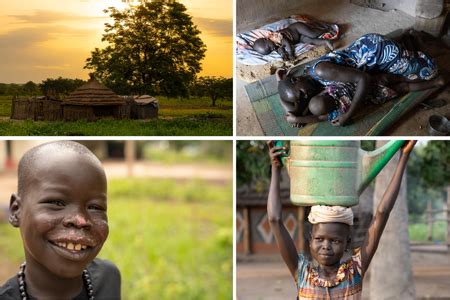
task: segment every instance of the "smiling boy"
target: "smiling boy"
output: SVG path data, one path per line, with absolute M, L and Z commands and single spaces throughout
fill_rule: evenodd
M 19 227 L 23 243 L 26 263 L 22 264 L 19 273 L 0 287 L 0 299 L 120 299 L 120 271 L 110 262 L 95 258 L 100 251 L 109 234 L 107 215 L 107 185 L 106 176 L 100 161 L 83 145 L 68 140 L 43 144 L 28 151 L 20 161 L 18 173 L 18 193 L 11 196 L 9 222 L 15 227 Z

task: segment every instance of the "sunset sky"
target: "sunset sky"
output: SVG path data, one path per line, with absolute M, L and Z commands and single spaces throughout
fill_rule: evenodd
M 126 5 L 120 0 L 0 0 L 0 83 L 24 83 L 30 80 L 39 83 L 47 78 L 55 78 L 59 77 L 87 79 L 89 70 L 83 69 L 86 58 L 90 57 L 90 53 L 95 47 L 104 48 L 101 39 L 104 28 L 104 23 L 112 21 L 108 15 L 103 13 L 103 9 L 112 6 L 122 9 Z M 187 8 L 187 12 L 193 17 L 193 21 L 202 32 L 201 37 L 207 47 L 206 56 L 202 63 L 203 70 L 199 75 L 208 76 L 217 76 L 232 77 L 232 0 L 180 0 Z

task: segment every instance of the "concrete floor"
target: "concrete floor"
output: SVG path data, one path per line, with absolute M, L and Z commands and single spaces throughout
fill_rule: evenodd
M 281 12 L 280 18 L 293 14 L 306 14 L 314 17 L 320 20 L 337 23 L 341 26 L 343 34 L 335 46 L 339 48 L 343 47 L 358 37 L 366 33 L 374 32 L 384 34 L 400 29 L 405 28 L 412 27 L 414 23 L 414 17 L 400 11 L 383 12 L 378 10 L 365 8 L 340 0 L 332 0 L 325 6 L 317 6 L 313 4 L 302 5 L 298 10 Z M 263 132 L 256 118 L 255 114 L 245 91 L 244 86 L 248 83 L 236 77 L 236 108 L 237 115 L 236 132 L 238 136 L 262 136 Z M 447 105 L 438 109 L 424 111 L 420 107 L 413 112 L 408 114 L 397 126 L 395 130 L 391 130 L 388 134 L 401 136 L 422 135 L 427 135 L 426 126 L 429 115 L 437 113 L 449 117 L 450 110 L 449 93 L 444 95 Z M 271 19 L 267 20 L 263 20 L 256 27 L 263 25 L 276 20 L 277 19 Z M 241 28 L 243 32 L 252 28 L 242 28 L 238 24 L 236 28 Z

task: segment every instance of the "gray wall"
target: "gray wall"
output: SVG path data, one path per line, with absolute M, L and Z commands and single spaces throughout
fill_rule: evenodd
M 256 0 L 236 0 L 236 17 L 237 31 L 240 32 L 260 26 L 264 24 L 268 21 L 276 20 L 288 17 L 289 15 L 301 13 L 300 8 L 304 5 L 310 5 L 314 3 L 320 4 L 327 1 L 321 0 Z
M 404 12 L 412 16 L 415 16 L 415 9 L 417 1 L 418 0 L 350 0 L 350 2 L 359 4 L 370 3 L 369 5 L 370 7 L 379 8 L 387 11 L 389 10 L 396 9 Z
M 236 28 L 238 33 L 248 30 L 253 29 L 268 23 L 274 21 L 287 17 L 294 14 L 307 14 L 320 19 L 322 10 L 338 10 L 343 6 L 352 6 L 355 4 L 350 4 L 350 0 L 236 0 Z M 404 12 L 411 16 L 415 16 L 415 9 L 417 0 L 353 0 L 356 2 L 367 2 L 380 4 L 385 3 L 384 7 L 388 9 L 396 9 Z M 330 21 L 337 21 L 335 20 L 327 20 Z

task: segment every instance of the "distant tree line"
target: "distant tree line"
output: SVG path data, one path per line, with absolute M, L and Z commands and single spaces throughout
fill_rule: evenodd
M 60 98 L 68 95 L 87 82 L 80 79 L 70 79 L 60 77 L 56 79 L 49 78 L 38 84 L 30 81 L 24 84 L 18 84 L 12 83 L 10 84 L 0 83 L 0 95 L 23 96 L 40 96 L 44 95 L 53 97 L 54 98 Z M 189 87 L 186 98 L 193 97 L 210 97 L 212 106 L 215 106 L 218 99 L 222 99 L 232 101 L 233 91 L 233 82 L 232 78 L 215 77 L 207 76 L 207 77 L 198 77 Z M 129 93 L 118 93 L 122 95 L 126 95 Z M 112 86 L 107 87 L 111 88 L 114 90 Z
M 38 84 L 30 81 L 24 84 L 18 84 L 12 83 L 10 84 L 0 83 L 0 95 L 25 96 L 40 96 L 44 95 L 48 96 L 57 97 L 67 96 L 74 91 L 79 87 L 85 83 L 85 81 L 78 79 L 71 79 L 59 77 L 60 78 L 54 79 L 49 78 L 45 80 Z
M 208 76 L 206 77 L 201 77 L 197 79 L 193 83 L 190 88 L 190 95 L 200 97 L 209 97 L 212 101 L 212 106 L 215 106 L 218 99 L 232 100 L 233 94 L 233 78 L 213 77 Z

